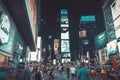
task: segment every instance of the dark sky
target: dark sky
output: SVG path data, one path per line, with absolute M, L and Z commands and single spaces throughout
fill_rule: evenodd
M 79 19 L 80 15 L 91 14 L 96 14 L 96 13 L 100 8 L 100 0 L 41 0 L 41 20 L 42 18 L 41 23 L 41 33 L 39 34 L 46 36 L 48 36 L 50 33 L 53 37 L 53 38 L 57 36 L 58 36 L 59 24 L 57 18 L 58 20 L 59 11 L 60 9 L 65 8 L 69 10 L 69 16 L 70 20 L 69 24 L 71 24 L 70 28 L 71 26 L 71 28 L 76 27 L 79 25 Z
M 70 45 L 72 46 L 71 51 L 72 49 L 72 53 L 78 53 L 79 49 L 77 48 L 79 47 L 78 43 L 79 37 L 78 33 L 79 29 L 79 20 L 81 15 L 96 15 L 96 23 L 97 27 L 101 32 L 104 28 L 103 23 L 102 13 L 101 0 L 41 0 L 41 25 L 40 34 L 44 40 L 44 42 L 42 43 L 48 44 L 46 43 L 48 40 L 48 36 L 51 35 L 53 39 L 56 38 L 60 38 L 59 31 L 60 33 L 60 24 L 58 20 L 59 20 L 59 16 L 58 16 L 60 13 L 60 9 L 68 9 L 69 19 L 69 23 L 70 39 L 70 43 L 71 41 Z M 74 54 L 73 57 L 75 56 Z

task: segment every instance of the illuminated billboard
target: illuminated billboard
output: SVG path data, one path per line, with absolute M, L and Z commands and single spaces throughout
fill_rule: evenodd
M 115 30 L 116 29 L 111 29 L 107 31 L 107 34 L 108 42 L 113 40 L 116 39 Z
M 10 53 L 13 53 L 13 46 L 14 38 L 16 31 L 14 27 L 14 24 L 11 24 L 11 22 L 10 18 L 6 12 L 2 11 L 0 13 L 0 50 Z
M 107 55 L 109 55 L 116 54 L 118 51 L 117 40 L 116 39 L 112 41 L 107 44 Z
M 68 13 L 67 9 L 61 9 L 61 16 L 67 16 L 68 14 Z
M 95 45 L 96 49 L 97 49 L 101 48 L 105 46 L 107 42 L 107 38 L 105 30 L 104 32 L 103 32 L 99 34 L 95 37 Z
M 61 12 L 60 17 L 61 15 L 60 19 L 60 23 L 61 27 L 69 27 L 68 16 L 68 10 L 66 9 L 61 9 Z
M 68 27 L 69 26 L 68 23 L 68 18 L 61 18 L 61 27 Z
M 82 41 L 83 45 L 88 45 L 89 44 L 89 40 L 85 39 L 83 40 Z
M 120 14 L 120 9 L 119 11 L 120 7 L 120 0 L 116 0 L 112 3 L 111 8 L 113 20 L 115 20 Z
M 95 21 L 95 16 L 93 15 L 89 16 L 81 16 L 80 20 L 80 24 L 82 22 L 92 21 Z
M 54 51 L 57 51 L 59 47 L 59 39 L 54 39 Z
M 61 40 L 61 52 L 70 52 L 70 47 L 69 40 Z
M 8 17 L 4 12 L 0 12 L 0 45 L 5 44 L 7 44 L 9 40 L 9 37 L 10 33 L 9 35 L 10 31 L 10 21 Z
M 37 0 L 25 0 L 25 2 L 26 6 L 29 19 L 31 27 L 33 37 L 34 41 L 34 43 L 37 37 L 36 38 L 37 29 L 36 31 L 37 27 L 37 15 L 36 6 L 36 2 L 35 1 Z
M 67 58 L 65 57 L 70 57 L 71 56 L 70 53 L 64 53 L 63 52 L 62 57 Z
M 64 33 L 61 33 L 61 39 L 69 39 L 69 31 L 68 31 Z
M 120 36 L 120 17 L 118 17 L 114 22 L 115 31 L 116 37 L 117 38 L 119 38 Z
M 71 61 L 70 58 L 62 58 L 62 63 L 70 62 Z
M 86 30 L 83 30 L 79 31 L 79 37 L 81 38 L 86 37 Z

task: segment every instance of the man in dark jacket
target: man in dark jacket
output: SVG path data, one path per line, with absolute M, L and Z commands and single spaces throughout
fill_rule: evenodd
M 5 67 L 5 63 L 4 62 L 0 62 L 0 80 L 8 80 L 7 77 L 7 68 Z

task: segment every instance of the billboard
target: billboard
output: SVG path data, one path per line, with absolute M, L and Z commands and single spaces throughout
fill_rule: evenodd
M 99 63 L 102 64 L 104 64 L 106 60 L 106 47 L 104 48 L 102 48 L 98 50 Z
M 61 18 L 60 22 L 61 20 L 61 27 L 69 27 L 68 20 L 68 18 Z
M 10 18 L 6 12 L 2 11 L 0 11 L 0 50 L 10 53 L 13 53 L 13 45 L 15 33 L 16 31 L 13 24 L 11 22 Z
M 105 46 L 107 42 L 107 38 L 105 30 L 104 32 L 103 32 L 99 34 L 95 37 L 95 45 L 96 49 L 97 49 L 101 48 Z
M 31 27 L 33 37 L 34 41 L 36 40 L 36 36 L 37 30 L 36 31 L 37 28 L 37 24 L 36 26 L 37 22 L 37 13 L 36 9 L 37 11 L 36 6 L 36 2 L 35 1 L 37 0 L 25 0 L 25 2 L 26 6 L 29 19 Z
M 61 52 L 70 52 L 70 45 L 69 40 L 61 40 Z
M 82 38 L 87 36 L 86 31 L 87 30 L 82 30 L 80 31 L 79 32 L 79 37 Z
M 109 55 L 116 54 L 118 51 L 117 40 L 116 39 L 108 43 L 107 44 L 107 55 Z
M 112 41 L 112 40 L 116 39 L 115 30 L 114 28 L 107 31 L 107 36 L 108 42 Z
M 62 63 L 66 63 L 71 61 L 71 59 L 69 58 L 62 58 Z
M 61 9 L 61 16 L 67 16 L 68 14 L 68 10 L 66 9 Z
M 71 56 L 70 53 L 64 53 L 63 52 L 62 57 L 67 58 L 65 57 L 70 57 Z
M 69 31 L 68 31 L 64 33 L 61 33 L 61 39 L 69 39 Z
M 36 52 L 31 52 L 30 55 L 30 61 L 37 61 L 38 53 Z
M 59 39 L 54 39 L 54 51 L 57 51 L 59 47 Z
M 115 31 L 116 37 L 117 38 L 119 38 L 120 36 L 120 17 L 118 17 L 114 22 Z
M 113 20 L 115 20 L 120 14 L 120 9 L 119 11 L 120 7 L 120 0 L 116 0 L 112 3 L 111 8 Z
M 89 16 L 81 16 L 80 20 L 80 24 L 82 22 L 92 21 L 95 21 L 95 16 L 93 15 Z
M 68 16 L 68 10 L 66 9 L 61 9 L 61 13 L 60 16 L 61 14 L 60 23 L 61 27 L 69 27 Z

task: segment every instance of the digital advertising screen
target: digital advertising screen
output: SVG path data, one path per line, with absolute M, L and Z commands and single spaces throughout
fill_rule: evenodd
M 118 48 L 120 54 L 120 42 L 118 42 Z
M 120 17 L 118 17 L 114 22 L 115 31 L 116 37 L 117 38 L 119 38 L 120 36 Z
M 71 56 L 70 53 L 62 53 L 62 57 L 66 58 L 64 57 L 70 57 Z
M 64 33 L 61 33 L 61 39 L 69 39 L 69 31 L 68 31 Z
M 80 24 L 82 22 L 92 21 L 95 21 L 95 16 L 93 15 L 89 15 L 91 16 L 81 16 L 80 20 Z
M 118 50 L 117 41 L 116 39 L 108 43 L 107 44 L 107 55 L 109 55 L 116 54 Z
M 30 61 L 37 61 L 37 54 L 38 56 L 37 52 L 31 52 L 30 55 Z
M 88 45 L 89 44 L 89 40 L 85 39 L 83 40 L 82 41 L 83 45 Z
M 70 45 L 69 40 L 61 40 L 61 52 L 70 52 Z
M 87 37 L 86 30 L 83 30 L 79 31 L 79 36 L 80 38 Z
M 107 44 L 107 40 L 106 31 L 103 32 L 99 34 L 95 37 L 95 45 L 96 49 L 98 49 L 105 46 Z
M 68 58 L 62 58 L 62 63 L 70 62 L 71 60 Z
M 0 11 L 0 50 L 2 50 L 6 52 L 10 53 L 14 52 L 12 51 L 13 49 L 13 45 L 15 33 L 16 32 L 14 28 L 14 26 L 15 25 L 11 24 L 11 22 L 10 18 L 6 12 L 2 11 Z
M 107 34 L 108 42 L 113 40 L 116 39 L 115 30 L 116 29 L 112 29 L 108 31 L 107 30 Z
M 120 0 L 116 0 L 112 3 L 111 8 L 113 20 L 115 20 L 120 14 L 120 9 L 119 11 L 120 7 Z
M 69 27 L 68 20 L 68 18 L 61 18 L 61 27 Z
M 68 10 L 66 9 L 61 9 L 61 16 L 67 16 L 68 14 Z

